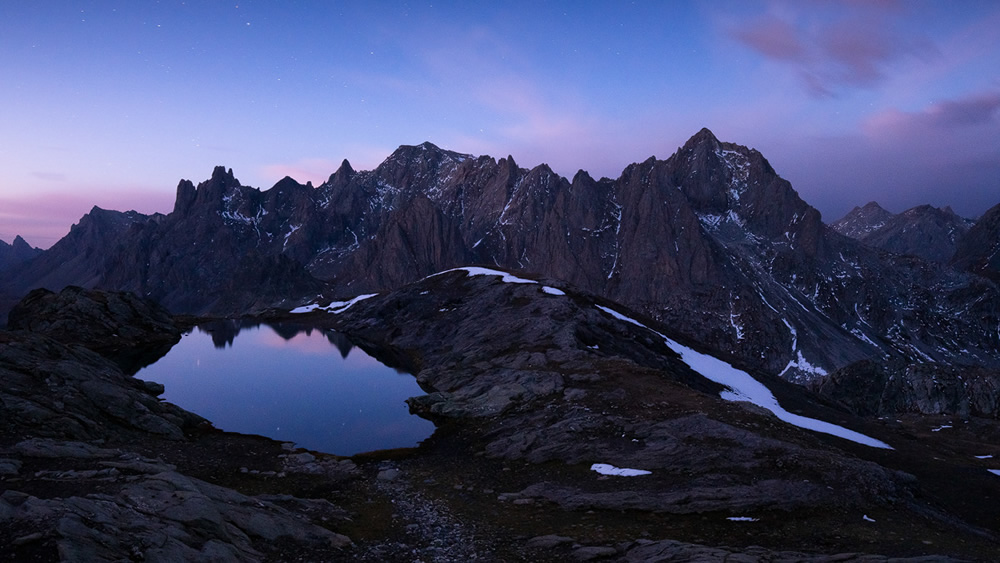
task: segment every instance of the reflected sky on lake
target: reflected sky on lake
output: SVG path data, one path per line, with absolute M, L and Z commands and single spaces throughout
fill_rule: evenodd
M 412 376 L 385 366 L 356 347 L 350 347 L 343 335 L 302 327 L 241 326 L 230 323 L 196 330 L 187 335 L 162 358 L 139 372 L 136 377 L 165 384 L 164 399 L 209 419 L 217 427 L 223 430 L 262 435 L 284 441 L 291 441 L 310 449 L 342 455 L 351 455 L 372 450 L 414 446 L 433 432 L 434 424 L 410 414 L 404 399 L 424 394 Z

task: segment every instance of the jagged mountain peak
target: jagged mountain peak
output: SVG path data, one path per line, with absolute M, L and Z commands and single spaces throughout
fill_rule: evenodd
M 680 151 L 684 152 L 697 149 L 699 147 L 706 147 L 713 151 L 719 149 L 720 142 L 711 130 L 707 128 L 703 128 L 690 138 L 681 148 Z
M 285 176 L 274 185 L 271 190 L 283 191 L 293 189 L 307 187 L 293 178 L 289 176 Z
M 906 254 L 941 263 L 947 262 L 954 254 L 958 240 L 968 232 L 974 222 L 954 214 L 950 207 L 938 208 L 928 204 L 915 206 L 896 215 L 885 210 L 874 201 L 860 208 L 856 207 L 843 218 L 830 225 L 834 230 L 869 245 L 899 254 Z
M 334 173 L 330 175 L 325 184 L 325 186 L 334 187 L 342 187 L 348 184 L 357 173 L 347 159 L 344 159 L 338 169 Z
M 473 155 L 461 153 L 443 149 L 428 141 L 426 141 L 418 145 L 400 145 L 378 168 L 385 166 L 392 163 L 405 163 L 414 161 L 431 162 L 438 162 L 442 160 L 448 159 L 460 162 L 473 157 Z
M 239 185 L 239 181 L 235 177 L 232 168 L 227 168 L 224 166 L 219 165 L 219 166 L 214 167 L 210 182 L 218 182 L 223 183 L 228 186 L 231 185 Z
M 846 215 L 830 224 L 831 228 L 842 235 L 859 240 L 863 240 L 867 236 L 881 228 L 896 215 L 881 207 L 877 202 L 871 201 L 861 207 L 855 207 Z
M 586 171 L 580 168 L 573 177 L 571 183 L 572 185 L 587 184 L 591 184 L 595 182 L 592 176 Z
M 334 174 L 354 175 L 355 171 L 349 161 L 345 158 L 338 169 Z

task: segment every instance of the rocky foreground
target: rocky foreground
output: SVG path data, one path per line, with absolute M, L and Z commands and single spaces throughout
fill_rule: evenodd
M 176 322 L 156 307 L 126 294 L 78 290 L 34 293 L 11 313 L 10 330 L 0 333 L 0 557 L 19 561 L 178 560 L 229 561 L 505 561 L 528 560 L 713 561 L 992 560 L 1000 550 L 1000 478 L 987 470 L 1000 465 L 1000 428 L 994 419 L 903 414 L 879 419 L 858 417 L 791 384 L 760 376 L 788 411 L 847 427 L 891 444 L 889 451 L 786 425 L 761 407 L 720 399 L 722 387 L 689 368 L 657 333 L 673 336 L 669 328 L 635 316 L 658 332 L 607 314 L 622 307 L 555 283 L 510 283 L 502 277 L 456 271 L 434 276 L 398 291 L 293 317 L 340 331 L 378 358 L 414 373 L 428 394 L 411 400 L 412 410 L 437 422 L 438 432 L 416 449 L 370 453 L 346 459 L 258 437 L 219 432 L 200 417 L 157 399 L 163 387 L 128 375 L 146 360 L 144 342 L 160 352 L 181 334 Z M 593 464 L 646 470 L 648 474 L 632 477 L 600 474 Z M 288 320 L 292 315 L 274 312 L 271 321 Z

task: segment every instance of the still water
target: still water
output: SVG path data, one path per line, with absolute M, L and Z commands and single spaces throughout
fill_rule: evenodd
M 222 430 L 261 435 L 319 451 L 345 456 L 380 449 L 415 446 L 434 431 L 433 423 L 410 414 L 404 399 L 424 394 L 412 376 L 385 366 L 350 343 L 341 334 L 304 327 L 259 325 L 245 326 L 232 322 L 201 326 L 185 336 L 162 358 L 138 372 L 135 377 L 164 384 L 163 399 L 204 417 Z

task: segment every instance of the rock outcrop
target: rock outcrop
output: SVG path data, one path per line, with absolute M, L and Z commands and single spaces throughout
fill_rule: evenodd
M 45 289 L 35 289 L 10 311 L 7 328 L 43 335 L 65 344 L 79 344 L 114 361 L 128 374 L 134 373 L 149 362 L 154 361 L 180 340 L 181 331 L 167 311 L 154 302 L 141 299 L 128 292 L 105 292 L 69 286 L 57 294 Z
M 814 386 L 818 393 L 847 406 L 854 412 L 862 416 L 879 416 L 912 413 L 928 415 L 954 415 L 962 418 L 977 417 L 1000 418 L 1000 371 L 981 368 L 962 368 L 930 363 L 902 365 L 889 365 L 869 360 L 850 365 L 835 372 Z

